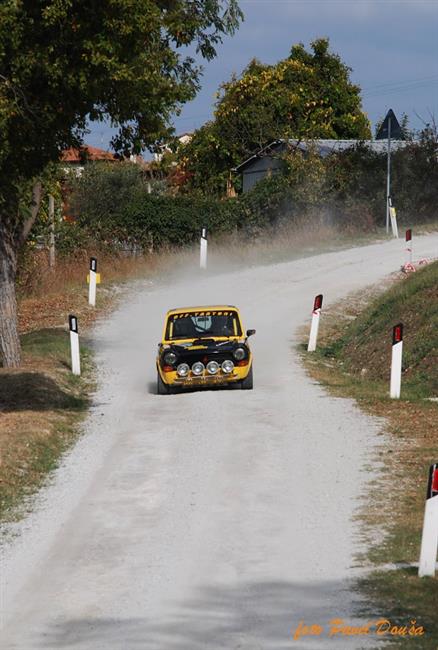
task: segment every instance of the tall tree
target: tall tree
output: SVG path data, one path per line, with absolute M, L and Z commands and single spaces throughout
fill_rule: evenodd
M 199 87 L 201 68 L 187 52 L 187 46 L 191 46 L 206 60 L 216 55 L 215 48 L 225 34 L 232 34 L 243 17 L 235 0 L 75 0 L 2 0 L 0 7 L 0 346 L 5 366 L 17 366 L 21 360 L 17 328 L 15 286 L 18 252 L 34 223 L 41 198 L 41 182 L 39 178 L 48 163 L 59 160 L 61 149 L 82 144 L 88 120 L 109 120 L 118 129 L 112 143 L 115 150 L 123 154 L 138 153 L 145 147 L 152 147 L 170 133 L 169 118 L 187 101 L 193 98 Z
M 313 139 L 317 138 L 352 139 L 365 139 L 370 137 L 369 122 L 362 109 L 359 87 L 350 81 L 351 69 L 334 53 L 330 51 L 328 39 L 318 39 L 311 44 L 311 53 L 301 44 L 293 46 L 289 56 L 273 65 L 265 65 L 256 60 L 251 61 L 240 77 L 233 76 L 229 82 L 222 84 L 219 90 L 214 119 L 196 132 L 191 142 L 181 149 L 182 162 L 191 176 L 191 185 L 208 192 L 215 191 L 223 193 L 229 170 L 256 150 L 277 139 L 284 138 Z

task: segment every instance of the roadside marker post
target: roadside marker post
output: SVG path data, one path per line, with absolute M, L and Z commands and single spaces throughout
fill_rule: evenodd
M 438 464 L 434 464 L 430 466 L 426 499 L 424 519 L 418 573 L 419 577 L 434 577 L 436 566 L 438 547 Z
M 394 238 L 398 238 L 398 230 L 396 214 L 396 210 L 392 203 L 392 201 L 391 197 L 388 197 L 388 202 L 390 219 L 391 223 L 392 233 Z
M 72 373 L 76 375 L 81 375 L 80 360 L 79 336 L 78 334 L 78 321 L 76 315 L 69 315 L 70 344 L 71 350 L 71 365 Z
M 390 379 L 390 397 L 393 399 L 399 399 L 401 391 L 402 354 L 403 346 L 403 323 L 399 323 L 393 327 L 392 342 L 391 378 Z
M 201 232 L 200 247 L 200 269 L 207 269 L 207 249 L 208 245 L 207 236 L 207 228 L 203 227 Z
M 54 269 L 56 262 L 55 237 L 55 200 L 53 196 L 49 194 L 48 201 L 49 225 L 49 267 Z
M 89 283 L 89 304 L 94 307 L 96 302 L 96 295 L 97 273 L 97 259 L 91 256 L 90 260 Z
M 405 263 L 411 265 L 412 263 L 412 229 L 407 229 L 405 235 L 406 246 L 405 251 Z
M 320 294 L 315 297 L 314 301 L 314 305 L 312 315 L 312 319 L 310 332 L 307 351 L 312 352 L 316 350 L 317 341 L 319 326 L 320 315 L 322 306 L 323 296 L 324 295 Z

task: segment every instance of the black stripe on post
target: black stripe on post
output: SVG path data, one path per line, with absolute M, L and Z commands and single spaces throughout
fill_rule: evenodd
M 393 327 L 393 330 L 392 345 L 394 345 L 402 341 L 403 339 L 403 323 L 399 323 Z
M 438 495 L 438 463 L 430 466 L 426 499 L 429 499 Z
M 97 260 L 95 257 L 91 257 L 90 260 L 90 270 L 96 272 L 97 272 Z
M 201 232 L 201 236 L 203 239 L 207 239 L 207 227 L 203 227 Z
M 76 316 L 74 315 L 69 315 L 69 328 L 71 332 L 79 333 L 78 332 L 78 320 Z
M 412 239 L 412 229 L 407 229 L 406 232 L 406 241 L 411 241 Z
M 314 300 L 314 311 L 315 311 L 322 308 L 323 298 L 323 294 L 320 294 L 316 296 Z

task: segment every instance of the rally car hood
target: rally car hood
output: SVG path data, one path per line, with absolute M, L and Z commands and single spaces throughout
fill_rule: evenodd
M 172 350 L 178 355 L 178 362 L 185 362 L 190 365 L 196 361 L 201 360 L 205 363 L 210 360 L 214 360 L 221 362 L 227 359 L 233 359 L 233 351 L 238 347 L 244 347 L 248 356 L 249 352 L 248 347 L 242 338 L 237 338 L 233 339 L 220 337 L 222 338 L 207 338 L 197 339 L 176 343 L 167 344 L 163 347 L 167 350 Z
M 243 344 L 242 340 L 238 338 L 211 337 L 212 338 L 201 338 L 179 342 L 180 343 L 174 342 L 167 344 L 172 348 L 179 351 L 201 349 L 219 348 L 224 351 L 234 348 L 238 343 Z

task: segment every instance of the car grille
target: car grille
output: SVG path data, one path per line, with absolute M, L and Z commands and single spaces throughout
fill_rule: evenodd
M 196 351 L 192 351 L 185 353 L 179 354 L 177 363 L 187 363 L 191 367 L 195 362 L 200 361 L 206 365 L 210 361 L 215 360 L 220 366 L 223 361 L 228 360 L 234 361 L 234 359 L 231 351 L 225 352 L 221 351 L 216 352 L 212 350 L 200 350 Z

